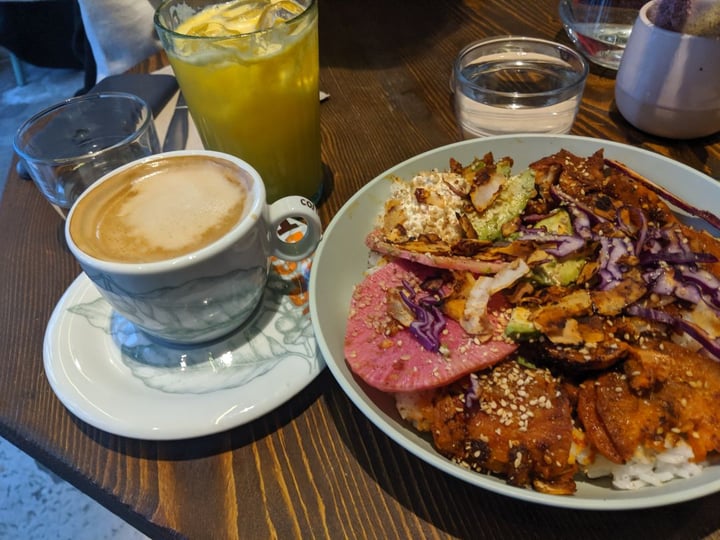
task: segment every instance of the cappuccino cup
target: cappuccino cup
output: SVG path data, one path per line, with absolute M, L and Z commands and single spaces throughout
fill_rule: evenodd
M 311 200 L 298 196 L 288 196 L 268 206 L 263 180 L 252 166 L 239 158 L 220 152 L 201 150 L 180 150 L 142 158 L 120 167 L 102 177 L 83 193 L 72 206 L 65 223 L 65 235 L 68 246 L 84 271 L 113 309 L 151 337 L 177 344 L 196 344 L 222 337 L 236 329 L 248 319 L 260 302 L 268 275 L 271 255 L 286 260 L 300 260 L 312 254 L 322 235 L 320 219 Z M 300 219 L 307 225 L 303 239 L 294 243 L 285 242 L 277 233 L 281 223 L 290 218 Z

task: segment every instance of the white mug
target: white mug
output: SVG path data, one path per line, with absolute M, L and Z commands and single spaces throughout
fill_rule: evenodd
M 102 177 L 80 196 L 68 214 L 65 231 L 67 244 L 82 268 L 114 310 L 152 337 L 169 342 L 187 344 L 200 343 L 219 338 L 236 329 L 249 318 L 261 300 L 272 255 L 287 260 L 300 260 L 312 254 L 322 235 L 320 219 L 312 202 L 303 197 L 289 196 L 268 206 L 263 181 L 255 169 L 243 160 L 223 153 L 203 150 L 181 150 L 143 158 L 121 167 Z M 277 233 L 279 225 L 287 218 L 299 218 L 307 224 L 304 236 L 298 243 L 285 243 Z
M 677 139 L 687 139 L 710 135 L 720 130 L 720 39 L 683 34 L 655 26 L 652 21 L 657 1 L 650 1 L 640 10 L 621 60 L 615 84 L 615 98 L 618 109 L 625 119 L 640 130 L 659 136 Z

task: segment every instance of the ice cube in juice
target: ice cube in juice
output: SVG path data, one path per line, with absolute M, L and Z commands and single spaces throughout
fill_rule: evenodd
M 257 169 L 265 182 L 270 202 L 289 194 L 297 194 L 316 199 L 321 185 L 322 171 L 320 151 L 318 32 L 317 27 L 317 5 L 314 0 L 307 9 L 289 0 L 273 2 L 233 2 L 205 9 L 195 14 L 179 25 L 175 32 L 189 37 L 176 37 L 166 50 L 205 147 L 239 156 Z M 301 12 L 287 21 L 293 10 Z M 261 23 L 271 27 L 257 29 Z

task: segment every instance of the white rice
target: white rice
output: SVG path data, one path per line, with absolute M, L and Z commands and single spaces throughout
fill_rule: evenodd
M 700 474 L 705 464 L 691 462 L 693 452 L 690 446 L 683 442 L 659 454 L 649 454 L 640 449 L 636 451 L 636 455 L 626 464 L 618 465 L 598 454 L 592 464 L 586 469 L 586 474 L 590 479 L 612 476 L 612 483 L 615 488 L 623 490 L 634 490 L 648 486 L 659 486 L 676 478 L 690 478 Z

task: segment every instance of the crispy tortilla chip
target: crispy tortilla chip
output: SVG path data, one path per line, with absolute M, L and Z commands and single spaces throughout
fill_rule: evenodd
M 451 247 L 445 244 L 436 246 L 428 245 L 426 250 L 409 249 L 411 243 L 401 244 L 394 244 L 383 239 L 382 232 L 376 229 L 366 237 L 366 245 L 371 249 L 382 254 L 404 259 L 437 268 L 468 271 L 479 274 L 493 274 L 505 266 L 508 262 L 501 258 L 490 260 L 461 256 L 451 253 Z

